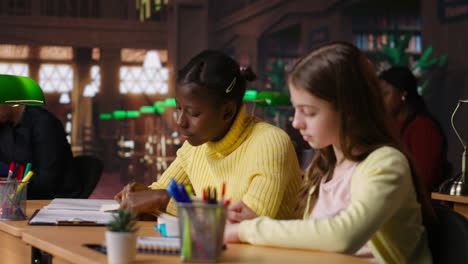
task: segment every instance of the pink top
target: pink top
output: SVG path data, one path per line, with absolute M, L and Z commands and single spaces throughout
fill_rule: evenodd
M 350 200 L 351 179 L 354 171 L 358 163 L 356 163 L 346 171 L 342 177 L 333 177 L 330 181 L 326 182 L 327 177 L 323 177 L 319 189 L 318 198 L 310 215 L 310 219 L 324 219 L 331 218 L 338 215 L 342 211 L 346 209 L 350 204 L 351 198 Z M 364 246 L 355 253 L 356 256 L 375 262 L 377 261 L 373 256 L 370 249 L 366 243 Z

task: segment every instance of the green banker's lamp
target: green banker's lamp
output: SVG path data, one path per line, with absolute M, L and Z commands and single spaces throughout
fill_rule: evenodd
M 21 104 L 24 105 L 45 105 L 45 98 L 41 88 L 35 81 L 27 77 L 18 76 L 12 75 L 0 75 L 0 104 L 15 105 Z
M 468 175 L 467 166 L 468 162 L 467 157 L 467 147 L 465 142 L 456 129 L 454 123 L 454 117 L 461 104 L 468 103 L 468 99 L 463 100 L 459 100 L 457 105 L 452 115 L 451 119 L 451 123 L 454 131 L 463 146 L 462 162 L 461 167 L 461 173 L 459 177 L 454 181 L 450 187 L 450 195 L 468 195 Z

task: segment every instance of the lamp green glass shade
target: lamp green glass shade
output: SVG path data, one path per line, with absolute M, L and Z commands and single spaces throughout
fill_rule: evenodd
M 163 102 L 165 102 L 165 106 L 168 107 L 176 107 L 176 102 L 175 98 L 168 98 Z
M 136 118 L 140 117 L 140 113 L 139 111 L 131 110 L 129 111 L 127 111 L 127 117 L 130 118 Z
M 39 85 L 33 80 L 27 77 L 18 76 L 12 75 L 0 75 L 0 104 L 7 104 L 12 105 L 16 104 L 29 105 L 44 105 L 46 104 L 44 95 Z
M 127 116 L 127 112 L 124 110 L 116 110 L 111 114 L 113 114 L 113 118 L 117 120 L 125 119 Z
M 155 112 L 155 110 L 153 106 L 142 106 L 140 109 L 140 113 L 145 114 L 154 114 Z
M 257 98 L 257 94 L 259 93 L 255 90 L 246 90 L 244 95 L 243 97 L 243 101 L 247 101 L 256 100 Z
M 166 109 L 166 105 L 164 101 L 158 101 L 154 103 L 154 107 L 157 113 L 161 114 L 165 113 Z
M 112 119 L 112 114 L 108 113 L 101 113 L 99 116 L 100 119 L 103 120 L 108 120 Z
M 262 102 L 257 103 L 257 105 L 262 106 L 287 106 L 291 105 L 288 95 L 275 91 L 270 92 L 268 91 L 263 91 L 258 94 L 256 99 L 258 100 L 262 100 Z

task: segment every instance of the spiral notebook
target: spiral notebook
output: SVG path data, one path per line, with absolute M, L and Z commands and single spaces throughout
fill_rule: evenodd
M 167 254 L 180 254 L 180 238 L 158 237 L 137 237 L 137 247 L 139 253 L 146 253 Z

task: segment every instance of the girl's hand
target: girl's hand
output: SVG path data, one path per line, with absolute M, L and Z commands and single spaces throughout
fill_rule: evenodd
M 247 206 L 240 200 L 231 205 L 228 209 L 227 221 L 231 224 L 238 223 L 244 220 L 247 220 L 252 219 L 257 217 L 257 214 Z
M 152 213 L 160 211 L 165 211 L 168 203 L 170 199 L 170 197 L 166 190 L 162 189 L 155 190 L 147 189 L 146 190 L 130 192 L 125 193 L 124 197 L 120 204 L 120 208 L 125 209 L 131 210 L 134 214 L 147 213 Z
M 224 241 L 227 243 L 239 243 L 241 242 L 238 235 L 238 228 L 239 224 L 231 224 L 227 223 L 225 228 L 224 237 Z
M 114 198 L 117 202 L 122 203 L 123 199 L 124 200 L 128 193 L 137 191 L 148 190 L 149 188 L 145 185 L 141 183 L 132 182 L 132 183 L 127 184 L 119 193 L 114 196 Z

